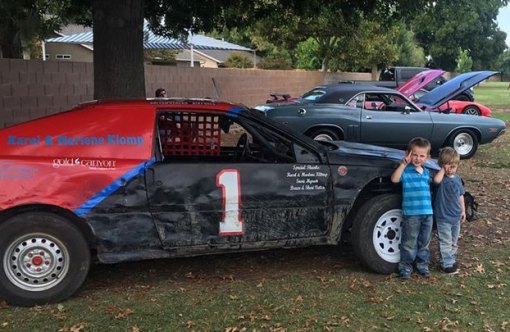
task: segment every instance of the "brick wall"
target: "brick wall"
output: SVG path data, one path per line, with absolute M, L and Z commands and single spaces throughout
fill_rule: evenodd
M 251 107 L 264 102 L 271 92 L 289 93 L 294 96 L 298 95 L 318 84 L 346 80 L 371 80 L 371 73 L 329 73 L 305 71 L 292 71 L 240 69 L 186 68 L 167 66 L 145 65 L 146 92 L 148 97 L 153 97 L 155 89 L 162 87 L 166 89 L 168 96 L 189 97 L 210 97 L 244 104 Z M 42 116 L 57 113 L 71 108 L 81 102 L 93 99 L 93 64 L 80 62 L 58 62 L 34 60 L 0 59 L 0 128 Z

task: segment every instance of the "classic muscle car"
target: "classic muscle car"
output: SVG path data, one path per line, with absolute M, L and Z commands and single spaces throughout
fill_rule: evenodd
M 420 136 L 429 139 L 434 150 L 450 145 L 465 159 L 472 157 L 480 144 L 490 143 L 505 131 L 505 123 L 499 119 L 458 114 L 453 115 L 422 110 L 421 108 L 433 109 L 445 103 L 451 97 L 468 88 L 460 79 L 454 79 L 433 90 L 418 100 L 420 107 L 396 90 L 369 85 L 345 83 L 319 86 L 306 93 L 294 102 L 265 104 L 255 107 L 270 118 L 286 125 L 316 140 L 342 140 L 365 143 L 396 148 L 405 148 L 408 142 L 414 137 Z
M 400 189 L 388 180 L 403 156 L 403 151 L 349 142 L 319 142 L 288 130 L 261 115 L 258 111 L 231 104 L 204 99 L 156 99 L 130 101 L 98 101 L 83 104 L 70 111 L 32 121 L 0 130 L 0 298 L 14 304 L 26 306 L 61 301 L 75 293 L 86 278 L 91 260 L 107 263 L 171 257 L 317 245 L 335 245 L 350 238 L 357 255 L 366 266 L 379 273 L 392 273 L 398 263 L 401 228 Z M 426 166 L 437 170 L 437 164 L 431 160 Z

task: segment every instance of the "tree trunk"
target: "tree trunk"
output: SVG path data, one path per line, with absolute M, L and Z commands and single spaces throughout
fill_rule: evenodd
M 94 99 L 120 99 L 145 98 L 145 88 L 143 46 L 143 34 L 144 0 L 93 0 L 93 11 L 94 57 Z
M 372 80 L 374 80 L 374 81 L 379 79 L 379 72 L 378 68 L 376 64 L 372 64 L 371 67 Z
M 17 29 L 13 26 L 7 22 L 3 28 L 3 32 L 0 36 L 0 58 L 22 58 L 22 50 L 21 46 L 20 39 L 16 37 L 18 33 Z

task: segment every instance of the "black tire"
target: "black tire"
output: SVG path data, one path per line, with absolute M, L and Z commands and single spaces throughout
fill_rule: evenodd
M 467 95 L 468 94 L 462 93 L 454 97 L 454 100 L 463 101 L 472 101 L 474 100 Z
M 473 105 L 469 105 L 465 107 L 462 112 L 464 114 L 471 115 L 475 115 L 479 116 L 481 115 L 481 111 L 480 110 L 477 106 Z
M 338 135 L 333 130 L 324 128 L 320 128 L 312 132 L 313 133 L 309 136 L 314 140 L 318 140 L 329 141 L 339 140 L 340 139 Z
M 352 233 L 352 243 L 354 251 L 363 264 L 370 269 L 378 273 L 387 274 L 397 271 L 400 255 L 401 225 L 402 221 L 401 196 L 397 194 L 385 194 L 374 197 L 366 202 L 359 210 L 353 222 Z
M 0 268 L 0 298 L 4 299 L 9 303 L 21 306 L 30 306 L 58 302 L 66 299 L 75 293 L 83 283 L 88 273 L 90 262 L 90 252 L 86 240 L 75 225 L 61 216 L 43 212 L 32 212 L 17 215 L 0 224 L 0 250 L 2 261 Z
M 468 159 L 472 157 L 476 152 L 478 148 L 479 142 L 478 144 L 478 139 L 476 135 L 472 130 L 468 129 L 462 129 L 453 133 L 449 138 L 447 142 L 447 146 L 449 146 L 456 150 L 459 154 L 461 159 Z

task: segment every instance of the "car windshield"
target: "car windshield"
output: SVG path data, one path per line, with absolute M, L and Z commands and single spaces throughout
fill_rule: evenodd
M 326 93 L 326 91 L 322 89 L 317 89 L 317 88 L 315 89 L 310 90 L 312 91 L 307 92 L 301 96 L 302 99 L 310 101 L 314 101 L 318 99 Z

